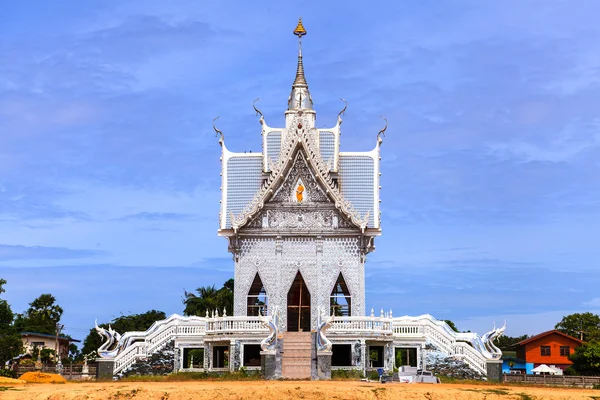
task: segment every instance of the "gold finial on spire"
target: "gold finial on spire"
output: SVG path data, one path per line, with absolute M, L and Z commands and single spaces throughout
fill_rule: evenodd
M 293 86 L 300 85 L 306 86 L 307 84 L 304 75 L 304 70 L 302 60 L 302 36 L 306 35 L 307 32 L 303 26 L 301 17 L 299 19 L 298 24 L 294 31 L 294 35 L 298 36 L 298 64 L 297 69 L 296 76 Z
M 307 33 L 307 32 L 303 26 L 301 17 L 300 17 L 297 25 L 293 33 L 298 36 L 300 37 L 306 35 Z
M 296 27 L 293 33 L 298 37 L 298 61 L 296 75 L 292 87 L 292 92 L 288 101 L 288 110 L 297 109 L 312 109 L 312 100 L 308 91 L 308 85 L 305 78 L 302 57 L 302 36 L 306 35 L 307 32 L 302 23 L 302 19 L 300 18 Z

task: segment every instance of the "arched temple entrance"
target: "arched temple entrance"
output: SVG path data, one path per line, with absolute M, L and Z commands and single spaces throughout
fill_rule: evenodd
M 294 332 L 310 332 L 311 318 L 311 295 L 299 270 L 289 290 L 287 298 L 287 330 Z

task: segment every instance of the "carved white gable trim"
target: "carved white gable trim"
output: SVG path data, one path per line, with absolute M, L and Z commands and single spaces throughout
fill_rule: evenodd
M 289 169 L 283 183 L 274 193 L 268 201 L 275 202 L 301 204 L 331 202 L 324 189 L 319 184 L 307 162 L 303 151 L 301 150 L 296 153 L 293 163 Z
M 284 183 L 289 171 L 293 167 L 298 153 L 302 150 L 306 156 L 306 162 L 315 178 L 339 211 L 350 221 L 362 230 L 366 229 L 369 219 L 369 213 L 363 216 L 355 210 L 351 203 L 343 197 L 330 176 L 331 165 L 325 165 L 322 159 L 317 140 L 318 130 L 310 127 L 309 121 L 302 115 L 296 115 L 282 145 L 280 155 L 277 162 L 271 162 L 270 169 L 271 173 L 268 178 L 249 205 L 238 215 L 231 216 L 231 227 L 236 231 L 250 222 Z

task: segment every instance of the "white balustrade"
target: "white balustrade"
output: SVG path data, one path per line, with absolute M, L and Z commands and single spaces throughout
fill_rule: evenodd
M 144 342 L 135 342 L 118 355 L 115 359 L 114 370 L 114 374 L 118 373 L 134 364 L 138 358 L 147 356 L 146 345 Z
M 268 333 L 268 329 L 262 322 L 261 317 L 217 317 L 213 318 L 191 317 L 184 317 L 174 314 L 167 319 L 155 322 L 146 332 L 130 332 L 122 336 L 127 339 L 128 344 L 115 358 L 114 375 L 132 366 L 139 358 L 146 357 L 158 351 L 171 341 L 179 337 L 202 337 L 206 335 L 216 335 L 234 333 Z
M 419 336 L 449 356 L 458 356 L 468 364 L 473 369 L 485 375 L 486 373 L 486 358 L 479 352 L 466 342 L 457 341 L 457 334 L 453 331 L 442 321 L 437 320 L 428 315 L 417 317 L 404 317 L 394 318 L 393 326 L 395 337 L 404 338 Z
M 239 316 L 241 317 L 219 317 L 207 319 L 206 334 L 221 334 L 232 333 L 255 332 L 262 332 L 267 333 L 268 329 L 262 321 L 261 317 Z
M 329 328 L 328 327 L 327 332 L 333 334 L 338 333 L 342 333 L 346 334 L 351 333 L 359 333 L 362 335 L 373 335 L 377 336 L 382 335 L 393 335 L 392 324 L 392 319 L 379 317 L 334 317 Z
M 399 325 L 394 324 L 393 327 L 394 332 L 394 336 L 418 336 L 423 334 L 422 330 L 422 326 L 417 325 L 413 326 Z
M 457 342 L 454 348 L 454 354 L 463 358 L 464 361 L 472 368 L 484 375 L 488 374 L 487 373 L 487 360 L 477 351 L 473 347 L 468 344 L 464 342 Z
M 327 334 L 356 334 L 365 338 L 383 336 L 392 336 L 400 339 L 421 339 L 430 343 L 449 356 L 455 356 L 459 357 L 475 370 L 486 375 L 486 358 L 469 344 L 456 339 L 456 333 L 449 329 L 443 321 L 436 320 L 429 315 L 413 318 L 404 317 L 390 318 L 369 316 L 361 317 L 335 317 L 327 330 Z M 268 329 L 264 324 L 261 317 L 233 316 L 208 318 L 194 317 L 182 317 L 178 315 L 172 315 L 168 319 L 154 323 L 146 332 L 132 332 L 127 334 L 131 343 L 120 352 L 115 359 L 114 373 L 116 374 L 128 368 L 136 362 L 139 358 L 146 357 L 158 351 L 169 342 L 179 337 L 198 337 L 238 333 L 268 333 Z

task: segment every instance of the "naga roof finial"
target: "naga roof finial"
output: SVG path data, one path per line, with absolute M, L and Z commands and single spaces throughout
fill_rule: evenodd
M 215 122 L 221 116 L 217 116 L 217 117 L 213 119 L 213 129 L 214 129 L 216 133 L 215 137 L 219 137 L 219 143 L 223 143 L 224 139 L 224 134 L 216 127 Z M 220 138 L 219 136 L 220 134 Z
M 385 120 L 385 127 L 381 130 L 378 132 L 377 137 L 379 143 L 381 143 L 383 141 L 382 136 L 385 137 L 385 132 L 387 128 L 388 124 L 388 119 L 382 116 L 380 117 Z
M 341 125 L 342 121 L 342 120 L 341 116 L 344 115 L 348 104 L 346 100 L 342 98 L 340 98 L 345 104 L 344 108 L 338 113 L 338 116 L 337 121 L 338 125 Z
M 261 116 L 259 121 L 261 124 L 261 126 L 264 122 L 264 116 L 262 112 L 255 106 L 255 103 L 261 98 L 256 98 L 258 99 L 255 99 L 253 103 L 252 102 L 253 107 L 256 112 L 256 116 L 257 115 L 261 114 L 259 115 Z

